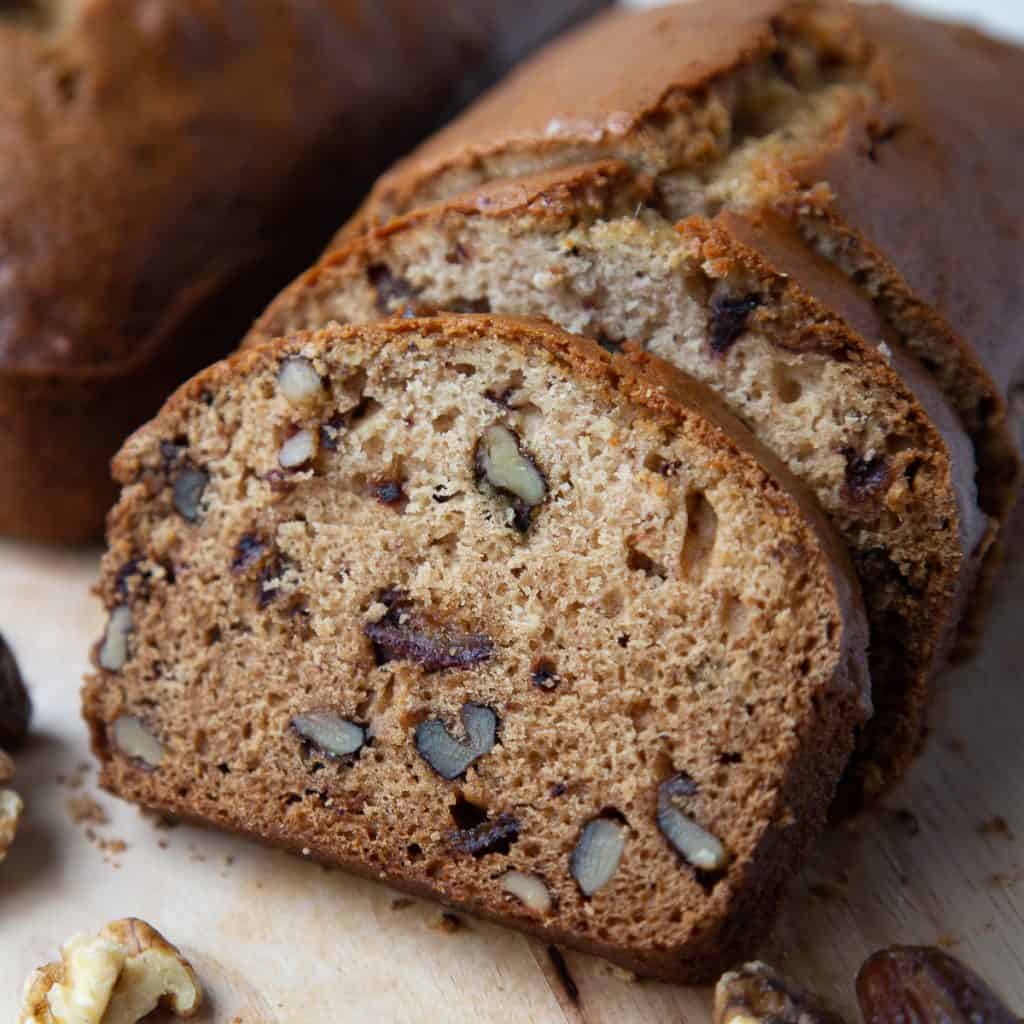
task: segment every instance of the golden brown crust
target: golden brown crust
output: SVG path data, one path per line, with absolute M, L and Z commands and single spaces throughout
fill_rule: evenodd
M 516 7 L 471 0 L 445 5 L 443 17 L 430 5 L 407 0 L 374 4 L 372 16 L 348 0 L 319 0 L 302 4 L 178 0 L 153 7 L 122 0 L 98 0 L 66 23 L 0 21 L 0 162 L 4 180 L 0 206 L 0 490 L 16 497 L 0 508 L 0 530 L 43 540 L 77 542 L 97 532 L 111 495 L 105 464 L 124 435 L 150 413 L 168 389 L 227 350 L 265 298 L 305 264 L 380 167 L 403 150 L 421 130 L 555 29 L 604 5 L 601 0 L 562 0 Z
M 211 441 L 193 419 L 211 397 L 216 409 L 248 381 L 274 381 L 283 359 L 302 353 L 325 371 L 344 349 L 356 346 L 366 354 L 451 351 L 466 359 L 479 345 L 500 343 L 602 400 L 636 410 L 638 432 L 649 421 L 693 439 L 708 464 L 737 481 L 737 494 L 751 495 L 783 532 L 799 541 L 799 547 L 778 557 L 807 566 L 806 576 L 830 610 L 829 669 L 811 669 L 813 682 L 792 684 L 799 690 L 811 685 L 820 699 L 765 704 L 767 717 L 778 715 L 792 738 L 770 799 L 770 820 L 759 826 L 756 847 L 687 912 L 679 929 L 686 942 L 665 950 L 651 934 L 636 944 L 617 941 L 615 934 L 560 926 L 557 913 L 543 926 L 498 900 L 483 897 L 477 882 L 454 870 L 436 877 L 418 846 L 413 861 L 402 859 L 406 844 L 371 863 L 357 856 L 327 819 L 345 825 L 345 817 L 298 804 L 285 816 L 275 813 L 270 791 L 243 772 L 242 790 L 228 788 L 234 776 L 226 774 L 219 794 L 198 782 L 180 793 L 175 761 L 189 772 L 195 748 L 172 743 L 154 771 L 117 753 L 109 726 L 138 699 L 141 666 L 117 677 L 101 671 L 88 682 L 83 700 L 95 750 L 103 763 L 103 784 L 131 799 L 259 837 L 427 895 L 442 897 L 459 906 L 611 958 L 639 972 L 678 981 L 708 979 L 762 938 L 771 924 L 782 889 L 820 829 L 833 788 L 852 743 L 852 730 L 866 711 L 866 628 L 855 581 L 844 552 L 812 500 L 784 469 L 760 464 L 760 448 L 703 388 L 642 353 L 612 358 L 592 342 L 567 336 L 549 325 L 532 320 L 481 316 L 399 320 L 358 328 L 332 327 L 244 351 L 200 374 L 172 396 L 157 419 L 129 439 L 114 465 L 125 491 L 110 520 L 110 552 L 101 591 L 109 606 L 125 599 L 118 589 L 116 566 L 131 546 L 147 546 L 160 527 L 138 529 L 150 498 L 137 481 L 164 439 L 189 423 L 198 451 Z M 168 721 L 172 709 L 160 709 L 161 696 L 142 684 L 157 705 L 150 712 Z M 269 764 L 279 740 L 271 737 L 261 762 Z M 764 790 L 753 781 L 742 790 L 753 799 Z M 209 744 L 221 743 L 211 724 L 205 733 Z M 390 757 L 387 734 L 375 749 Z M 139 628 L 151 610 L 137 605 Z M 171 702 L 185 705 L 184 689 Z M 144 600 L 161 601 L 157 588 Z
M 460 167 L 475 167 L 482 156 L 531 150 L 541 155 L 576 145 L 614 145 L 615 140 L 641 136 L 645 129 L 706 88 L 709 83 L 734 71 L 770 49 L 775 41 L 772 20 L 787 7 L 787 0 L 726 0 L 714 4 L 692 3 L 640 11 L 617 10 L 606 13 L 523 64 L 481 100 L 380 178 L 369 199 L 339 238 L 344 239 L 421 205 L 431 180 Z M 623 60 L 622 45 L 628 39 L 629 59 Z

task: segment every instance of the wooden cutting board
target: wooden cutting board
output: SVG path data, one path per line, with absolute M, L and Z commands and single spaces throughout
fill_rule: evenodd
M 0 542 L 0 627 L 17 652 L 36 704 L 33 737 L 18 761 L 17 787 L 28 806 L 22 830 L 0 872 L 0 1021 L 15 1020 L 21 986 L 31 968 L 53 957 L 67 936 L 128 914 L 145 918 L 186 951 L 213 997 L 201 1021 L 222 1024 L 338 1024 L 342 1022 L 683 1022 L 701 1024 L 709 1019 L 709 991 L 632 981 L 597 960 L 565 951 L 564 960 L 540 942 L 468 918 L 446 919 L 435 905 L 404 900 L 387 888 L 231 837 L 186 826 L 167 829 L 98 790 L 78 712 L 78 688 L 90 645 L 102 629 L 102 615 L 89 590 L 97 569 L 98 551 L 67 553 Z M 971 964 L 994 984 L 1018 1012 L 1024 1011 L 1024 831 L 1022 718 L 1024 714 L 1024 517 L 1018 518 L 983 653 L 970 664 L 950 672 L 939 687 L 928 751 L 883 809 L 828 834 L 808 869 L 793 884 L 784 917 L 763 957 L 820 990 L 853 1016 L 852 980 L 866 954 L 892 943 L 938 943 Z

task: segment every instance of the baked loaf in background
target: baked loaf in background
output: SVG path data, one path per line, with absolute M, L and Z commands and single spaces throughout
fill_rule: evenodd
M 1024 51 L 961 26 L 932 21 L 892 7 L 809 0 L 701 0 L 642 12 L 609 12 L 533 59 L 379 180 L 364 208 L 338 241 L 392 217 L 493 180 L 612 157 L 654 177 L 659 209 L 672 219 L 722 209 L 774 208 L 793 223 L 807 243 L 839 267 L 870 300 L 901 346 L 919 358 L 953 404 L 975 444 L 981 505 L 996 521 L 1004 521 L 1019 489 L 1019 452 L 1007 415 L 1007 397 L 1024 389 L 1024 193 L 1018 185 L 1024 134 L 1018 96 L 1024 94 Z M 964 620 L 964 648 L 969 648 L 985 602 L 984 582 Z M 986 565 L 986 580 L 998 561 L 994 544 Z
M 822 824 L 857 728 L 869 710 L 864 611 L 846 554 L 809 494 L 699 385 L 643 353 L 618 357 L 538 322 L 482 316 L 400 320 L 359 328 L 328 328 L 241 353 L 190 380 L 125 446 L 113 464 L 123 493 L 111 516 L 100 590 L 110 616 L 83 699 L 104 786 L 133 801 L 256 836 L 615 960 L 635 971 L 680 981 L 706 980 L 757 945 L 771 923 L 781 894 Z
M 931 678 L 943 664 L 993 528 L 978 506 L 971 444 L 943 395 L 879 320 L 876 312 L 840 272 L 805 247 L 791 226 L 777 215 L 696 217 L 675 225 L 658 212 L 652 180 L 620 162 L 607 162 L 488 186 L 400 218 L 330 254 L 282 294 L 252 331 L 250 343 L 331 322 L 356 323 L 407 310 L 471 310 L 543 316 L 613 348 L 631 340 L 713 387 L 742 421 L 812 490 L 846 542 L 862 582 L 872 633 L 870 659 L 875 715 L 862 734 L 841 797 L 844 809 L 858 807 L 898 781 L 922 742 Z
M 175 384 L 225 352 L 278 287 L 310 262 L 380 169 L 533 45 L 602 4 L 602 0 L 452 0 L 441 5 L 403 0 L 240 0 L 45 0 L 19 0 L 0 9 L 0 494 L 0 532 L 49 541 L 78 541 L 95 535 L 114 496 L 107 463 L 128 432 L 153 413 Z

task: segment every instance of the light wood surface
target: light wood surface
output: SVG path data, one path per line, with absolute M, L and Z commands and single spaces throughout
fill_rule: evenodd
M 337 1024 L 341 1022 L 678 1022 L 702 1024 L 708 1020 L 709 992 L 627 980 L 592 958 L 565 952 L 571 986 L 560 977 L 544 944 L 470 919 L 454 932 L 443 930 L 440 908 L 420 901 L 403 907 L 392 890 L 226 836 L 185 826 L 166 829 L 97 789 L 78 709 L 78 688 L 90 645 L 102 629 L 101 613 L 89 590 L 96 571 L 98 552 L 64 553 L 0 542 L 0 626 L 17 652 L 36 701 L 33 738 L 18 760 L 17 786 L 28 806 L 21 833 L 0 873 L 0 1020 L 13 1021 L 23 979 L 75 931 L 96 929 L 109 919 L 132 914 L 146 919 L 186 951 L 212 994 L 205 1024 Z M 809 868 L 794 882 L 781 924 L 763 956 L 827 995 L 854 1020 L 851 982 L 865 954 L 892 943 L 939 943 L 974 966 L 996 986 L 1018 1012 L 1024 1011 L 1024 857 L 1018 835 L 1024 834 L 1022 699 L 1024 648 L 1024 522 L 1018 521 L 983 653 L 941 681 L 928 751 L 887 807 L 828 834 Z M 96 800 L 108 823 L 75 822 L 67 801 L 84 796 Z

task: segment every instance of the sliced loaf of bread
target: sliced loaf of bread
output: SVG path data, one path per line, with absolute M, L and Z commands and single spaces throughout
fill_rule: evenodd
M 893 340 L 873 309 L 834 268 L 807 250 L 785 220 L 767 213 L 751 218 L 730 212 L 673 225 L 655 207 L 652 181 L 618 161 L 490 185 L 432 208 L 421 209 L 330 254 L 281 296 L 254 329 L 250 342 L 333 321 L 363 322 L 384 314 L 435 309 L 541 315 L 614 349 L 630 340 L 713 387 L 742 421 L 812 489 L 848 544 L 862 581 L 872 629 L 871 662 L 876 714 L 863 733 L 842 794 L 843 809 L 855 809 L 897 782 L 922 741 L 929 684 L 950 646 L 963 604 L 994 531 L 977 504 L 972 447 L 943 395 Z
M 818 832 L 868 705 L 865 622 L 853 569 L 811 497 L 703 388 L 647 355 L 610 356 L 593 343 L 532 321 L 486 317 L 441 317 L 301 334 L 242 353 L 194 378 L 128 441 L 114 463 L 122 497 L 112 513 L 100 591 L 110 616 L 83 699 L 104 786 L 127 799 L 251 835 L 612 959 L 640 973 L 681 981 L 706 980 L 754 949 L 770 925 L 783 889 Z
M 610 12 L 540 54 L 380 179 L 369 200 L 342 237 L 488 182 L 610 157 L 653 177 L 657 206 L 671 220 L 721 211 L 773 209 L 790 222 L 808 245 L 847 275 L 892 330 L 893 341 L 918 358 L 959 414 L 975 446 L 980 503 L 987 514 L 1003 522 L 1018 492 L 1020 460 L 1007 400 L 1024 408 L 1024 350 L 1017 341 L 1024 318 L 1024 192 L 1018 185 L 1022 139 L 1017 98 L 1024 89 L 1024 49 L 885 5 L 809 0 L 701 0 L 648 10 Z M 978 591 L 963 625 L 965 651 L 975 639 L 999 546 L 992 544 Z

